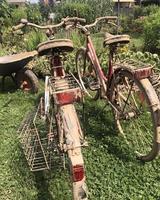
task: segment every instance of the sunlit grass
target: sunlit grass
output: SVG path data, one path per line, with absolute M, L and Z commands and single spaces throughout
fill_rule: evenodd
M 89 146 L 83 149 L 83 153 L 85 161 L 88 188 L 89 190 L 89 199 L 94 200 L 137 200 L 141 199 L 148 200 L 158 200 L 160 197 L 160 160 L 158 159 L 152 162 L 145 164 L 137 161 L 132 150 L 128 146 L 122 136 L 117 136 L 114 127 L 113 118 L 110 107 L 108 105 L 104 110 L 105 103 L 101 101 L 96 102 L 87 100 L 85 107 L 85 131 Z M 38 95 L 34 95 L 26 94 L 20 91 L 15 90 L 12 82 L 8 81 L 5 92 L 0 92 L 0 199 L 5 200 L 7 199 L 12 200 L 71 200 L 71 189 L 68 175 L 68 171 L 55 164 L 51 172 L 42 172 L 34 173 L 30 172 L 20 145 L 17 130 L 21 122 L 27 111 L 37 104 Z M 9 86 L 14 88 L 11 92 Z

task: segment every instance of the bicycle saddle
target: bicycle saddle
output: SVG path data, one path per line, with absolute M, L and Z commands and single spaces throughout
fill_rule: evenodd
M 50 40 L 39 44 L 37 47 L 38 52 L 40 56 L 45 55 L 52 52 L 52 51 L 65 52 L 69 52 L 73 50 L 73 44 L 71 40 L 67 39 L 53 39 L 55 40 Z
M 21 69 L 31 60 L 32 60 L 33 57 L 38 54 L 37 51 L 33 51 L 31 52 L 25 52 L 17 54 L 9 55 L 0 57 L 0 75 L 4 76 L 7 75 L 14 73 Z
M 116 46 L 118 43 L 122 44 L 126 44 L 130 42 L 130 38 L 129 35 L 113 35 L 109 33 L 106 33 L 105 35 L 104 46 L 109 45 L 115 44 Z

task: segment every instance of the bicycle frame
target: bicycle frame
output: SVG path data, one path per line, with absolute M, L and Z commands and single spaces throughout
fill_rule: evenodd
M 113 72 L 112 60 L 113 56 L 110 52 L 109 59 L 109 68 L 107 76 L 105 76 L 103 72 L 97 56 L 94 46 L 92 42 L 91 37 L 90 35 L 86 35 L 86 48 L 87 46 L 86 51 L 88 56 L 92 63 L 95 70 L 98 75 L 98 76 L 100 83 L 100 84 L 102 91 L 103 94 L 106 94 L 107 89 L 106 82 L 109 81 L 112 76 Z

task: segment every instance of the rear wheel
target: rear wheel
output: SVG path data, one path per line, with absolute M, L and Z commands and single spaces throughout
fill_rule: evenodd
M 59 142 L 60 150 L 67 154 L 66 155 L 68 163 L 68 167 L 70 178 L 70 180 L 72 184 L 72 199 L 75 200 L 86 200 L 88 199 L 86 182 L 85 173 L 84 163 L 83 156 L 81 151 L 81 147 L 83 138 L 82 131 L 79 122 L 78 118 L 74 105 L 70 104 L 67 105 L 63 106 L 62 106 L 58 112 L 57 111 L 56 117 L 58 128 Z
M 20 70 L 19 73 L 18 71 L 15 77 L 18 87 L 22 89 L 24 91 L 28 92 L 37 93 L 38 91 L 38 80 L 36 76 L 31 70 L 27 69 L 22 69 L 24 70 Z
M 154 159 L 158 153 L 159 149 L 158 131 L 159 131 L 158 123 L 159 109 L 159 101 L 157 96 L 151 84 L 148 79 L 137 80 L 132 73 L 126 70 L 120 70 L 116 73 L 115 73 L 111 82 L 110 93 L 110 100 L 113 106 L 113 110 L 116 126 L 121 134 L 124 136 L 124 139 L 131 150 L 131 151 L 135 152 L 138 158 L 144 161 L 149 161 Z
M 84 48 L 80 48 L 82 49 L 79 49 L 76 55 L 76 65 L 78 76 L 78 78 L 83 88 L 88 91 L 89 96 L 93 99 L 96 100 L 98 99 L 99 95 L 100 86 L 97 74 L 95 70 L 94 69 L 93 65 L 86 52 L 86 49 Z

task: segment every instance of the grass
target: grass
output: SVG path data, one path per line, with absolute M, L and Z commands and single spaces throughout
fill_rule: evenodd
M 95 102 L 91 101 L 86 101 L 85 130 L 89 146 L 83 150 L 86 165 L 87 183 L 89 190 L 90 200 L 144 200 L 156 200 L 160 199 L 160 159 L 144 164 L 136 160 L 132 153 L 129 150 L 122 137 L 116 137 L 115 130 L 113 124 L 113 119 L 110 107 L 107 106 L 103 111 L 104 103 L 100 101 Z M 39 93 L 38 95 L 27 94 L 15 89 L 13 84 L 8 78 L 5 92 L 0 91 L 0 200 L 71 200 L 71 195 L 70 186 L 67 171 L 55 165 L 51 172 L 42 172 L 34 173 L 30 172 L 24 157 L 23 152 L 20 146 L 17 130 L 26 112 L 36 105 Z

